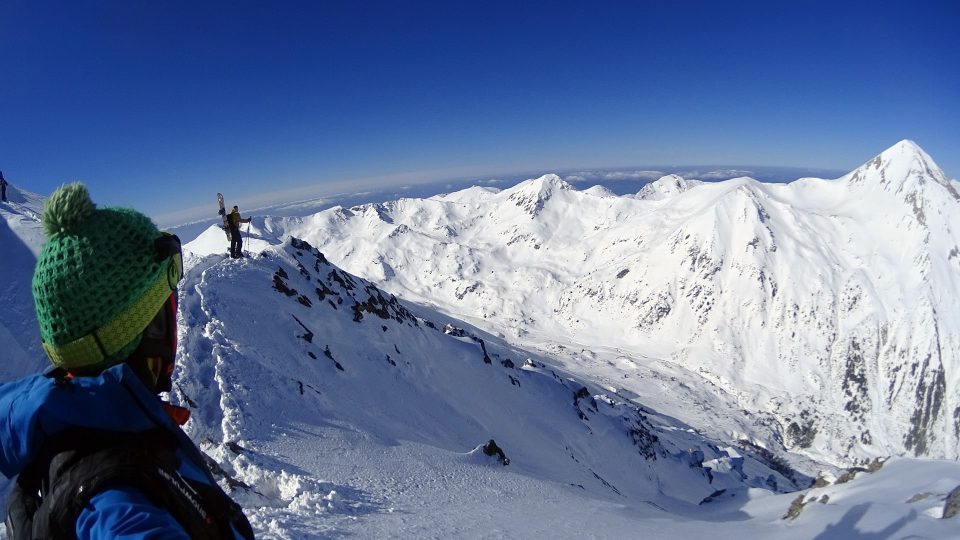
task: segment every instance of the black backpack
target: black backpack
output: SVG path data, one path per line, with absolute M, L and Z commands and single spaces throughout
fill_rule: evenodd
M 168 510 L 192 539 L 234 538 L 233 528 L 244 538 L 254 539 L 252 528 L 238 505 L 224 493 L 216 483 L 209 484 L 188 480 L 178 473 L 177 441 L 174 434 L 158 428 L 149 432 L 133 434 L 88 430 L 67 431 L 48 444 L 48 451 L 18 475 L 8 500 L 6 526 L 9 540 L 41 538 L 76 539 L 76 522 L 83 508 L 98 493 L 113 486 L 122 485 L 136 488 L 158 505 Z

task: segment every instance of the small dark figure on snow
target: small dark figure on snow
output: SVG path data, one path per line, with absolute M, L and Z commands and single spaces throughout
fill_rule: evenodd
M 240 507 L 218 486 L 205 456 L 179 425 L 186 423 L 189 410 L 161 401 L 159 394 L 171 390 L 176 352 L 177 285 L 183 274 L 180 240 L 158 229 L 148 217 L 130 208 L 96 208 L 83 184 L 63 186 L 51 195 L 43 209 L 43 225 L 47 239 L 37 260 L 32 285 L 42 345 L 53 366 L 51 371 L 0 384 L 0 474 L 15 481 L 7 499 L 6 518 L 7 538 L 208 538 L 253 539 L 253 532 Z
M 240 215 L 238 207 L 235 205 L 228 217 L 228 221 L 231 239 L 230 253 L 232 258 L 242 258 L 242 238 L 240 230 L 240 225 L 243 223 L 248 223 L 252 220 L 249 218 L 243 219 Z
M 483 448 L 484 454 L 488 456 L 496 456 L 498 460 L 501 464 L 505 466 L 509 465 L 510 461 L 505 455 L 503 451 L 496 443 L 493 439 L 490 439 Z
M 0 171 L 0 201 L 7 202 L 6 193 L 7 182 L 3 176 L 2 171 Z

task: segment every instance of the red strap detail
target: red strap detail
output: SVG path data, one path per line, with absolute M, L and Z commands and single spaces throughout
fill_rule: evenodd
M 187 423 L 190 417 L 190 411 L 186 408 L 177 406 L 164 402 L 162 404 L 165 411 L 176 424 L 182 426 Z

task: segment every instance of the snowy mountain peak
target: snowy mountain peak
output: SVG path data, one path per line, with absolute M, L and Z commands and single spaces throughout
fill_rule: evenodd
M 575 187 L 563 180 L 557 174 L 547 174 L 538 178 L 525 181 L 510 189 L 503 191 L 507 199 L 533 217 L 537 216 L 543 209 L 547 201 L 551 199 L 555 194 L 565 191 L 576 191 Z
M 911 192 L 930 181 L 945 187 L 954 199 L 960 200 L 959 196 L 942 171 L 928 154 L 914 142 L 909 140 L 902 140 L 879 154 L 847 176 L 852 187 L 861 186 L 873 189 L 880 189 L 887 192 L 900 194 L 906 192 Z
M 541 176 L 535 179 L 531 179 L 523 182 L 508 191 L 512 192 L 539 193 L 550 195 L 557 191 L 566 190 L 571 190 L 575 192 L 576 188 L 564 180 L 556 174 L 550 173 Z
M 596 185 L 582 191 L 584 193 L 593 196 L 603 198 L 611 198 L 618 196 L 613 191 L 606 187 L 601 185 Z
M 662 177 L 655 181 L 644 186 L 637 194 L 637 198 L 647 200 L 659 200 L 668 198 L 688 190 L 701 182 L 694 180 L 688 180 L 675 174 L 671 174 Z

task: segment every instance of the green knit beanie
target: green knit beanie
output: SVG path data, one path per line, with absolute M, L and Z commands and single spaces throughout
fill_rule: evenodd
M 36 264 L 32 285 L 37 317 L 44 348 L 54 365 L 71 370 L 100 370 L 124 360 L 138 347 L 144 330 L 170 296 L 179 274 L 171 280 L 167 272 L 180 272 L 179 266 L 171 271 L 172 266 L 181 262 L 158 258 L 155 242 L 162 234 L 148 217 L 132 209 L 118 208 L 97 209 L 83 183 L 63 185 L 53 193 L 44 206 L 43 225 L 47 238 Z

